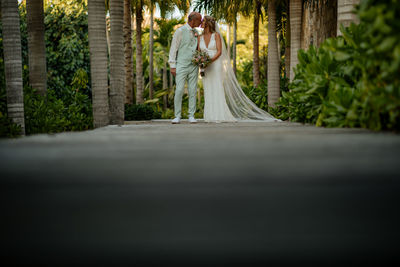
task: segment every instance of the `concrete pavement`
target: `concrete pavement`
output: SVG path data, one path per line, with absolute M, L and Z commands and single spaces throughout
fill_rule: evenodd
M 64 264 L 89 263 L 190 266 L 197 265 L 222 266 L 246 266 L 271 264 L 275 266 L 311 264 L 335 266 L 399 262 L 400 220 L 398 210 L 400 182 L 400 136 L 392 133 L 376 133 L 361 129 L 329 129 L 284 122 L 205 123 L 172 125 L 164 121 L 130 122 L 123 126 L 110 126 L 92 131 L 31 136 L 23 138 L 0 141 L 1 196 L 5 226 L 2 240 L 2 257 L 18 263 Z

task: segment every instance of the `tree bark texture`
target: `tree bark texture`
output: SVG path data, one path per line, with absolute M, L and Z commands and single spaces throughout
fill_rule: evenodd
M 132 83 L 133 83 L 132 75 L 133 71 L 132 52 L 132 34 L 131 11 L 131 0 L 124 0 L 124 46 L 125 68 L 125 104 L 133 104 L 133 87 Z
M 301 48 L 306 50 L 312 45 L 318 47 L 328 38 L 332 37 L 336 37 L 337 31 L 337 1 L 328 1 L 326 2 L 319 0 L 318 5 L 314 4 L 308 5 L 304 7 L 302 15 L 301 43 Z
M 89 40 L 91 75 L 92 96 L 93 106 L 93 112 L 94 126 L 96 128 L 105 126 L 109 124 L 110 109 L 109 108 L 108 85 L 108 61 L 107 52 L 108 54 L 106 31 L 106 13 L 104 0 L 88 0 L 88 28 Z
M 233 32 L 233 38 L 232 53 L 232 57 L 233 71 L 236 76 L 237 67 L 236 69 L 236 58 L 237 34 L 237 19 L 236 17 L 234 21 Z
M 17 0 L 1 0 L 1 13 L 3 37 L 3 46 L 4 58 L 5 76 L 7 100 L 7 107 L 8 117 L 12 119 L 12 121 L 21 127 L 20 135 L 25 135 L 24 105 L 23 94 L 22 62 L 21 40 L 20 27 L 20 20 Z
M 290 42 L 291 48 L 290 54 L 291 58 L 290 71 L 290 80 L 292 81 L 294 78 L 294 69 L 297 65 L 298 63 L 298 59 L 297 55 L 299 50 L 301 46 L 301 32 L 302 10 L 302 0 L 290 0 L 290 30 L 291 44 Z
M 154 59 L 153 55 L 154 37 L 154 8 L 151 4 L 150 11 L 150 20 L 149 45 L 149 98 L 153 100 L 154 82 Z
M 341 24 L 345 27 L 349 26 L 352 22 L 357 23 L 358 23 L 358 19 L 356 15 L 357 14 L 353 14 L 354 6 L 358 4 L 359 4 L 360 0 L 338 0 L 337 3 L 337 36 L 343 35 L 340 31 L 340 26 Z
M 47 78 L 46 61 L 45 38 L 44 15 L 43 4 L 43 0 L 29 0 L 26 2 L 27 16 L 28 46 L 29 70 L 29 82 L 32 88 L 36 89 L 39 94 L 45 97 L 47 90 Z
M 285 74 L 287 79 L 291 78 L 290 77 L 290 67 L 291 63 L 290 46 L 291 41 L 290 40 L 290 12 L 288 8 L 287 18 L 286 31 L 285 58 Z M 286 0 L 287 5 L 289 8 L 289 4 L 290 0 Z
M 125 80 L 124 57 L 124 40 L 123 36 L 124 12 L 124 0 L 110 0 L 110 22 L 111 26 L 110 37 L 111 48 L 110 61 L 110 108 L 111 114 L 110 119 L 110 123 L 116 125 L 122 125 L 124 122 L 124 84 Z
M 257 4 L 256 4 L 254 12 L 254 21 L 253 42 L 253 85 L 254 87 L 258 87 L 260 83 L 260 74 L 259 45 L 259 27 L 260 13 L 259 15 L 258 1 L 256 1 Z
M 269 0 L 268 3 L 268 107 L 274 107 L 280 96 L 280 63 L 279 56 L 278 43 L 276 31 L 276 0 Z
M 135 7 L 136 13 L 136 103 L 141 105 L 144 101 L 144 94 L 143 71 L 142 48 L 142 24 L 143 20 L 142 11 L 142 2 L 143 1 L 139 0 L 136 3 L 136 9 Z

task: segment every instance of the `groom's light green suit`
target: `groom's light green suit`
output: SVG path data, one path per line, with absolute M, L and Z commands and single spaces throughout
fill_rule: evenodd
M 171 68 L 176 68 L 176 86 L 174 102 L 175 117 L 180 118 L 181 114 L 182 98 L 186 81 L 188 82 L 189 104 L 189 117 L 193 117 L 196 110 L 196 96 L 198 76 L 198 66 L 196 66 L 191 62 L 192 60 L 193 54 L 197 48 L 197 38 L 193 32 L 192 28 L 187 24 L 177 29 L 174 35 L 171 46 L 169 57 L 169 63 Z

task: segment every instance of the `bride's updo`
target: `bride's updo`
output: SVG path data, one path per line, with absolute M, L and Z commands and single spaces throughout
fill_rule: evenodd
M 210 32 L 212 33 L 216 32 L 216 23 L 215 18 L 206 15 L 205 17 L 204 15 L 205 23 L 209 28 Z

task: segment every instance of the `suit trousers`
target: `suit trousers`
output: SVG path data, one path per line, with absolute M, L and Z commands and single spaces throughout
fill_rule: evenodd
M 190 117 L 194 117 L 196 109 L 196 98 L 198 75 L 198 67 L 192 64 L 182 65 L 178 61 L 176 72 L 176 87 L 174 99 L 174 105 L 175 117 L 181 118 L 182 102 L 182 98 L 184 91 L 186 81 L 188 85 L 189 103 L 189 108 L 188 112 Z

